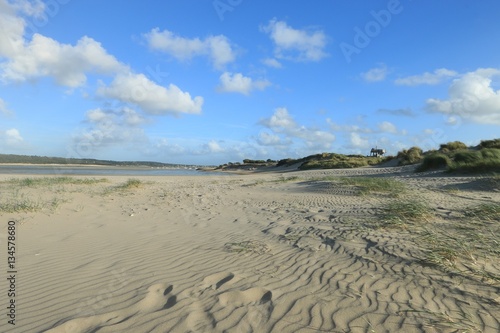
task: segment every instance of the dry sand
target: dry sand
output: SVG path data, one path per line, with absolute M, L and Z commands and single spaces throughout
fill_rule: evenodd
M 498 332 L 500 328 L 499 282 L 457 269 L 451 274 L 421 261 L 425 256 L 425 245 L 418 238 L 418 225 L 451 223 L 461 217 L 463 208 L 490 202 L 500 202 L 500 191 L 489 187 L 488 181 L 472 177 L 450 177 L 441 173 L 413 174 L 411 168 L 396 167 L 199 177 L 137 177 L 143 182 L 140 187 L 120 190 L 113 187 L 124 182 L 130 177 L 106 176 L 108 183 L 54 185 L 22 188 L 16 193 L 2 185 L 2 197 L 34 198 L 45 204 L 39 212 L 1 213 L 3 245 L 5 241 L 7 221 L 17 220 L 17 315 L 15 328 L 8 324 L 4 313 L 0 322 L 0 332 L 369 332 Z M 381 205 L 395 199 L 382 194 L 358 195 L 355 187 L 319 180 L 327 176 L 355 176 L 388 177 L 406 183 L 409 197 L 427 201 L 433 210 L 432 216 L 407 228 L 374 228 Z M 500 260 L 497 254 L 474 262 L 493 274 L 500 275 Z M 2 275 L 2 309 L 6 304 L 6 282 Z M 2 246 L 1 273 L 5 274 L 5 246 Z M 13 175 L 0 175 L 0 181 L 11 179 Z

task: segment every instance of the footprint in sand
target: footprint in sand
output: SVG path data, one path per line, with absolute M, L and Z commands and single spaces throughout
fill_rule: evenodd
M 238 321 L 232 329 L 237 332 L 250 332 L 269 331 L 268 323 L 273 311 L 272 296 L 272 292 L 264 288 L 259 287 L 255 287 L 242 291 L 229 291 L 219 295 L 218 300 L 219 304 L 225 307 L 233 308 L 233 314 L 236 308 L 244 307 L 244 315 L 238 319 Z
M 194 332 L 204 332 L 212 330 L 216 325 L 216 321 L 212 314 L 204 309 L 200 302 L 194 302 L 190 307 L 188 316 L 186 318 L 186 322 L 190 330 Z
M 224 306 L 231 305 L 238 307 L 241 306 L 257 304 L 263 304 L 271 301 L 272 297 L 272 292 L 264 288 L 259 287 L 255 287 L 242 291 L 229 291 L 219 295 L 218 299 L 220 304 Z
M 127 308 L 99 315 L 78 318 L 68 321 L 63 324 L 44 332 L 49 333 L 81 333 L 94 332 L 102 327 L 114 325 L 122 322 L 137 314 L 144 313 L 149 313 L 172 307 L 177 301 L 176 296 L 170 294 L 173 289 L 173 285 L 160 284 L 156 284 L 149 287 L 146 296 L 139 302 Z
M 202 295 L 207 291 L 212 290 L 217 290 L 223 286 L 223 285 L 232 280 L 236 276 L 230 272 L 221 272 L 205 277 L 199 285 L 195 286 L 189 294 L 192 297 L 198 297 Z
M 212 330 L 216 326 L 216 321 L 212 314 L 204 307 L 202 302 L 196 300 L 188 309 L 189 312 L 186 318 L 187 327 L 193 332 L 204 332 Z M 194 298 L 197 298 L 205 294 L 204 300 L 206 304 L 207 296 L 211 299 L 210 295 L 204 293 L 210 291 L 216 291 L 235 277 L 234 273 L 228 272 L 221 272 L 205 277 L 201 283 L 193 288 L 189 295 Z

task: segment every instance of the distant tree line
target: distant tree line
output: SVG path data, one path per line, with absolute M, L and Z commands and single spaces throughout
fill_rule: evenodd
M 118 161 L 106 160 L 90 159 L 68 158 L 55 157 L 37 156 L 6 154 L 0 154 L 0 164 L 13 163 L 38 164 L 60 164 L 65 165 L 65 164 L 88 165 L 115 166 L 137 166 L 160 167 L 180 167 L 181 165 L 157 162 L 143 161 Z

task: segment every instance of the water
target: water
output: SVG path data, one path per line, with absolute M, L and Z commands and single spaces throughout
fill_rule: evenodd
M 0 174 L 22 174 L 45 175 L 97 175 L 102 176 L 106 175 L 141 176 L 194 176 L 217 175 L 228 175 L 224 173 L 200 171 L 192 169 L 177 169 L 138 167 L 115 167 L 93 166 L 74 166 L 36 165 L 0 165 Z

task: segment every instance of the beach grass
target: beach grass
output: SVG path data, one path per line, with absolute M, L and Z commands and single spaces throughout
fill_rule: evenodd
M 452 164 L 452 160 L 446 155 L 442 153 L 433 153 L 431 154 L 426 156 L 423 160 L 421 164 L 417 167 L 416 171 L 418 172 L 422 172 L 430 170 L 445 168 L 447 168 Z
M 43 205 L 39 201 L 28 198 L 24 196 L 18 197 L 13 197 L 6 200 L 0 202 L 0 213 L 9 213 L 30 212 L 35 212 L 41 210 Z
M 53 211 L 59 207 L 65 201 L 64 199 L 55 197 L 49 200 L 34 199 L 24 193 L 20 193 L 19 191 L 14 191 L 13 193 L 9 193 L 5 195 L 6 199 L 0 201 L 0 213 L 24 213 L 35 212 L 40 211 L 45 209 L 49 209 Z
M 490 203 L 466 208 L 463 213 L 464 217 L 455 219 L 450 223 L 439 226 L 425 225 L 417 240 L 425 249 L 425 257 L 423 262 L 436 266 L 446 271 L 475 276 L 496 283 L 500 283 L 500 275 L 489 270 L 484 263 L 500 256 L 500 243 L 499 239 L 500 229 L 498 223 L 500 219 L 500 204 Z
M 495 221 L 500 222 L 500 203 L 484 203 L 467 209 L 464 213 L 465 216 L 484 221 Z
M 99 183 L 108 182 L 107 178 L 102 178 L 98 179 L 94 178 L 85 178 L 63 177 L 49 177 L 31 178 L 15 178 L 1 182 L 10 185 L 15 185 L 21 187 L 37 187 L 41 186 L 62 185 L 66 184 L 83 185 L 90 185 Z
M 119 190 L 127 190 L 139 188 L 145 184 L 146 183 L 138 179 L 132 178 L 130 178 L 124 183 L 116 186 L 115 188 Z
M 382 206 L 380 214 L 379 213 L 381 220 L 380 227 L 395 227 L 406 228 L 409 222 L 427 222 L 431 214 L 432 210 L 427 203 L 419 200 L 411 199 L 406 199 L 404 200 L 400 200 L 392 201 Z
M 361 177 L 346 177 L 344 178 L 339 178 L 340 182 L 346 185 L 350 185 L 358 187 L 359 195 L 365 195 L 375 193 L 381 193 L 388 194 L 392 197 L 396 197 L 404 193 L 406 189 L 403 183 L 396 180 L 385 178 Z

